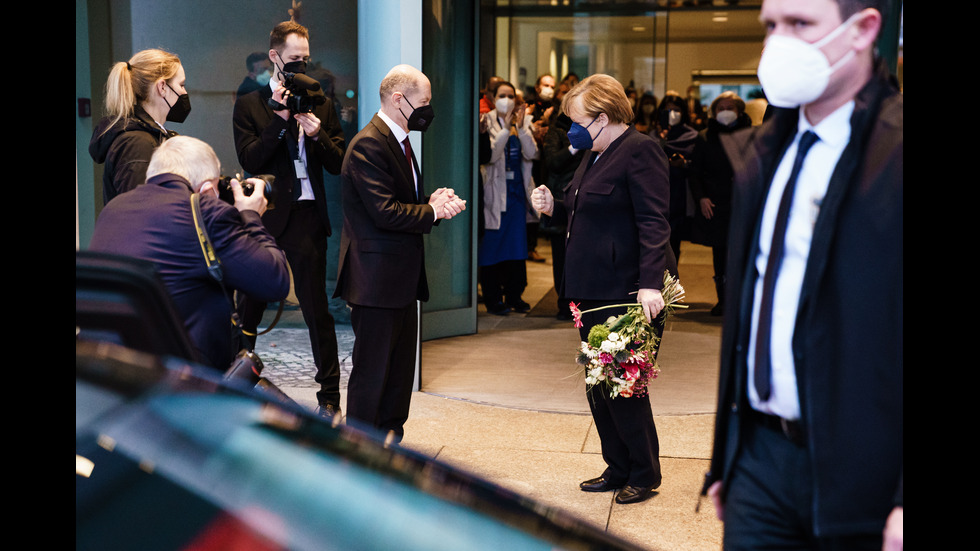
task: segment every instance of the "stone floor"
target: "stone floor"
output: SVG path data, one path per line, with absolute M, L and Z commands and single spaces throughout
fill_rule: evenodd
M 688 292 L 689 310 L 679 312 L 667 327 L 660 355 L 662 374 L 651 386 L 651 400 L 660 439 L 663 482 L 654 497 L 640 504 L 616 505 L 613 492 L 596 494 L 579 491 L 577 482 L 600 474 L 604 467 L 597 434 L 585 402 L 582 381 L 571 358 L 578 337 L 570 322 L 533 312 L 502 317 L 489 315 L 480 307 L 477 334 L 423 342 L 420 391 L 415 393 L 402 445 L 474 474 L 540 502 L 565 509 L 585 521 L 649 550 L 712 550 L 721 548 L 721 526 L 707 498 L 696 513 L 704 473 L 708 468 L 716 391 L 720 320 L 707 314 L 715 299 L 711 278 L 710 250 L 686 244 L 681 257 L 680 278 Z M 277 327 L 259 338 L 256 349 L 266 366 L 263 374 L 300 404 L 316 407 L 314 373 L 307 331 L 297 308 L 287 306 Z M 542 301 L 552 288 L 550 259 L 546 264 L 528 262 L 529 287 L 523 298 L 532 305 Z M 341 370 L 342 407 L 346 404 L 346 384 L 351 368 L 350 351 L 355 337 L 348 323 L 336 324 Z M 550 258 L 546 245 L 538 250 Z

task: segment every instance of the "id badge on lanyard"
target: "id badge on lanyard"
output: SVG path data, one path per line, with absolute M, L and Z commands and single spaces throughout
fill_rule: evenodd
M 306 170 L 305 164 L 302 159 L 295 159 L 293 160 L 297 180 L 309 178 L 308 177 Z
M 303 139 L 304 133 L 300 127 L 299 137 L 294 149 L 294 160 L 293 158 L 294 169 L 297 180 L 308 179 L 308 177 L 303 154 L 305 149 Z

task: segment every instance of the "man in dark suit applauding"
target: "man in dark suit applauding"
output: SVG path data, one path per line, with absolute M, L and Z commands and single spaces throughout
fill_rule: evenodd
M 428 196 L 424 195 L 420 169 L 408 138 L 410 130 L 425 132 L 433 117 L 430 82 L 425 75 L 411 66 L 399 65 L 390 71 L 380 85 L 381 109 L 355 137 L 346 152 L 341 173 L 344 216 L 336 297 L 341 297 L 351 306 L 351 320 L 355 336 L 347 403 L 347 417 L 386 432 L 391 441 L 400 442 L 409 410 L 418 346 L 418 301 L 427 301 L 429 294 L 424 265 L 423 234 L 428 233 L 440 218 L 450 218 L 465 209 L 465 202 L 457 197 L 452 189 L 440 188 Z
M 271 174 L 276 177 L 270 200 L 275 206 L 262 216 L 263 223 L 285 252 L 292 271 L 295 292 L 309 331 L 316 370 L 315 381 L 321 384 L 317 396 L 320 414 L 331 418 L 340 412 L 340 375 L 334 319 L 330 313 L 326 287 L 326 261 L 327 239 L 331 234 L 322 170 L 338 175 L 343 160 L 345 140 L 333 104 L 318 90 L 312 90 L 298 103 L 283 84 L 290 78 L 308 88 L 318 88 L 315 82 L 304 74 L 309 55 L 309 35 L 306 28 L 289 20 L 279 24 L 271 31 L 269 57 L 273 67 L 273 75 L 269 85 L 239 97 L 236 102 L 233 116 L 236 151 L 242 168 L 252 174 Z M 241 310 L 243 325 L 254 341 L 256 330 L 267 304 L 246 298 Z

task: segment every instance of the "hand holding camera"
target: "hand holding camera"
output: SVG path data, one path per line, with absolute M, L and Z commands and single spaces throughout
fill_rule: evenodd
M 314 138 L 318 135 L 321 125 L 321 120 L 312 113 L 297 113 L 293 116 L 298 122 L 304 133 L 309 137 Z
M 320 83 L 314 79 L 302 73 L 294 73 L 282 72 L 283 80 L 268 101 L 270 107 L 285 120 L 291 115 L 303 113 L 312 113 L 316 107 L 326 102 L 326 97 L 322 92 Z
M 241 174 L 236 174 L 235 177 L 222 176 L 218 183 L 219 198 L 236 207 L 239 211 L 246 210 L 255 210 L 261 215 L 267 210 L 275 208 L 272 202 L 272 187 L 275 177 L 267 174 L 253 176 L 241 183 Z
M 246 194 L 243 185 L 236 179 L 231 179 L 230 184 L 231 189 L 234 196 L 234 205 L 240 212 L 246 210 L 253 210 L 257 212 L 261 215 L 267 210 L 268 202 L 265 196 L 265 190 L 264 181 L 258 178 L 251 178 L 244 183 L 251 188 L 250 193 Z

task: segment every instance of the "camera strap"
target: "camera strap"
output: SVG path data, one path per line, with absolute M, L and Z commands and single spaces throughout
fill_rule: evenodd
M 249 332 L 245 331 L 237 312 L 236 303 L 229 295 L 223 281 L 223 273 L 220 260 L 217 256 L 211 241 L 202 220 L 202 215 L 200 207 L 200 193 L 191 193 L 191 208 L 196 231 L 205 261 L 209 275 L 219 283 L 223 294 L 229 301 L 232 313 L 232 325 L 236 328 L 243 348 L 251 350 L 252 346 L 247 336 L 254 336 Z M 280 301 L 278 310 L 273 321 L 265 330 L 254 335 L 255 336 L 267 333 L 279 322 L 283 308 L 283 301 Z

